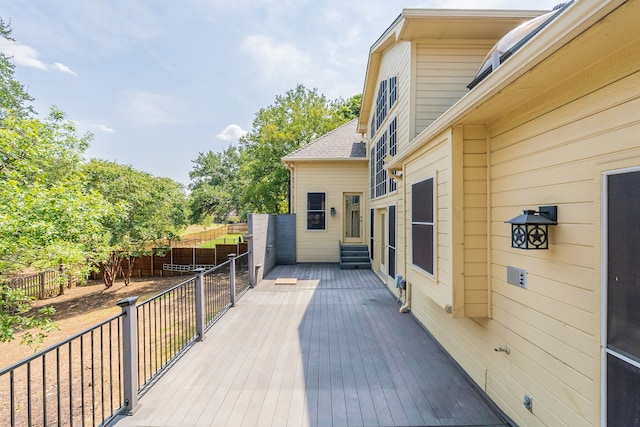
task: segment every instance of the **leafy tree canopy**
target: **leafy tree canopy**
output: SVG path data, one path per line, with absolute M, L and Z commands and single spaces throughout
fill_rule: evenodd
M 128 259 L 127 270 L 124 276 L 128 285 L 133 267 L 133 257 L 151 253 L 152 249 L 163 244 L 168 239 L 178 238 L 180 230 L 188 223 L 187 198 L 181 185 L 167 178 L 158 178 L 144 172 L 138 171 L 129 166 L 107 161 L 94 159 L 85 165 L 85 170 L 89 187 L 102 195 L 121 214 L 107 218 L 103 226 L 110 231 L 110 247 L 113 251 L 105 270 L 105 284 L 110 287 L 120 269 L 122 258 Z
M 247 212 L 268 213 L 284 213 L 288 211 L 289 189 L 289 172 L 282 163 L 281 158 L 359 115 L 361 95 L 356 95 L 345 101 L 341 99 L 331 101 L 314 89 L 309 89 L 297 84 L 296 88 L 276 97 L 273 104 L 257 111 L 251 131 L 241 139 L 238 147 L 231 146 L 225 152 L 200 154 L 191 173 L 191 205 L 196 221 L 208 212 L 221 219 L 234 209 L 242 218 Z
M 43 269 L 65 264 L 68 272 L 84 276 L 89 268 L 105 254 L 108 233 L 102 225 L 114 212 L 99 194 L 87 189 L 81 166 L 82 156 L 92 135 L 78 136 L 72 124 L 66 120 L 63 113 L 54 108 L 48 118 L 41 120 L 37 118 L 30 104 L 32 99 L 14 76 L 14 67 L 7 56 L 0 52 L 0 284 L 25 268 L 33 266 Z M 29 300 L 23 292 L 0 285 L 0 341 L 10 341 L 21 329 L 35 327 L 50 328 L 47 316 L 51 310 L 44 310 L 41 316 L 30 317 L 25 315 L 25 306 Z M 11 39 L 11 29 L 0 18 L 0 37 Z

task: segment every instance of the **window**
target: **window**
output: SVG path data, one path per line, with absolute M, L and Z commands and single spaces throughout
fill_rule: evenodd
M 391 110 L 397 101 L 397 76 L 393 76 L 380 82 L 377 95 L 375 108 L 373 109 L 370 127 L 370 138 L 372 141 L 376 132 L 380 127 L 386 118 L 388 110 Z
M 374 224 L 375 213 L 374 209 L 370 209 L 370 248 L 369 250 L 371 259 L 374 259 L 374 249 L 375 245 L 374 232 L 375 229 Z
M 394 157 L 397 153 L 397 119 L 398 118 L 394 117 L 389 126 L 389 154 Z M 389 193 L 397 191 L 397 183 L 394 179 L 390 177 L 389 180 Z
M 387 192 L 387 174 L 384 168 L 384 159 L 387 154 L 387 134 L 385 131 L 378 140 L 376 144 L 376 148 L 375 191 L 375 196 L 378 197 L 385 195 Z
M 307 193 L 307 230 L 325 230 L 326 206 L 325 201 L 327 194 L 318 192 L 319 193 Z
M 388 207 L 388 222 L 389 220 L 388 229 L 388 275 L 393 278 L 395 278 L 396 274 L 396 208 L 395 204 Z
M 376 104 L 376 128 L 379 128 L 384 121 L 386 117 L 387 113 L 387 100 L 388 96 L 387 87 L 387 80 L 385 79 L 380 82 Z
M 372 116 L 371 120 L 370 131 L 370 139 L 373 139 L 374 136 L 376 131 L 376 121 L 375 112 Z
M 430 178 L 412 185 L 412 220 L 411 224 L 412 240 L 412 263 L 430 274 L 434 275 L 434 179 Z
M 375 180 L 376 172 L 375 174 L 376 166 L 376 159 L 375 155 L 376 153 L 375 148 L 372 143 L 372 146 L 370 152 L 370 161 L 369 159 L 370 165 L 370 198 L 373 199 L 375 198 Z
M 389 78 L 389 111 L 393 107 L 397 100 L 397 76 L 394 76 Z

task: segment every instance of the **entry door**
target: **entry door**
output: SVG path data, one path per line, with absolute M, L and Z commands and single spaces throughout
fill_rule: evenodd
M 605 186 L 606 274 L 606 281 L 603 299 L 605 327 L 603 337 L 603 400 L 603 421 L 609 426 L 640 426 L 640 170 L 635 170 L 606 176 Z
M 362 193 L 346 193 L 343 198 L 344 198 L 343 208 L 344 214 L 344 243 L 362 243 L 362 213 L 361 209 Z

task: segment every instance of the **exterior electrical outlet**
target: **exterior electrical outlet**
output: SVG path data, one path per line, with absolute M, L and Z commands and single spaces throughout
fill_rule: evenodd
M 510 266 L 507 266 L 507 283 L 518 286 L 527 289 L 527 271 L 525 270 Z

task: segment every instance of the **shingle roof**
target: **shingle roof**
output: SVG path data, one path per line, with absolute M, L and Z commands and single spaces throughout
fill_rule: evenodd
M 365 159 L 367 155 L 366 150 L 366 145 L 363 141 L 362 137 L 357 131 L 357 119 L 353 119 L 345 124 L 331 131 L 301 148 L 284 157 L 283 161 L 310 160 L 333 159 Z

